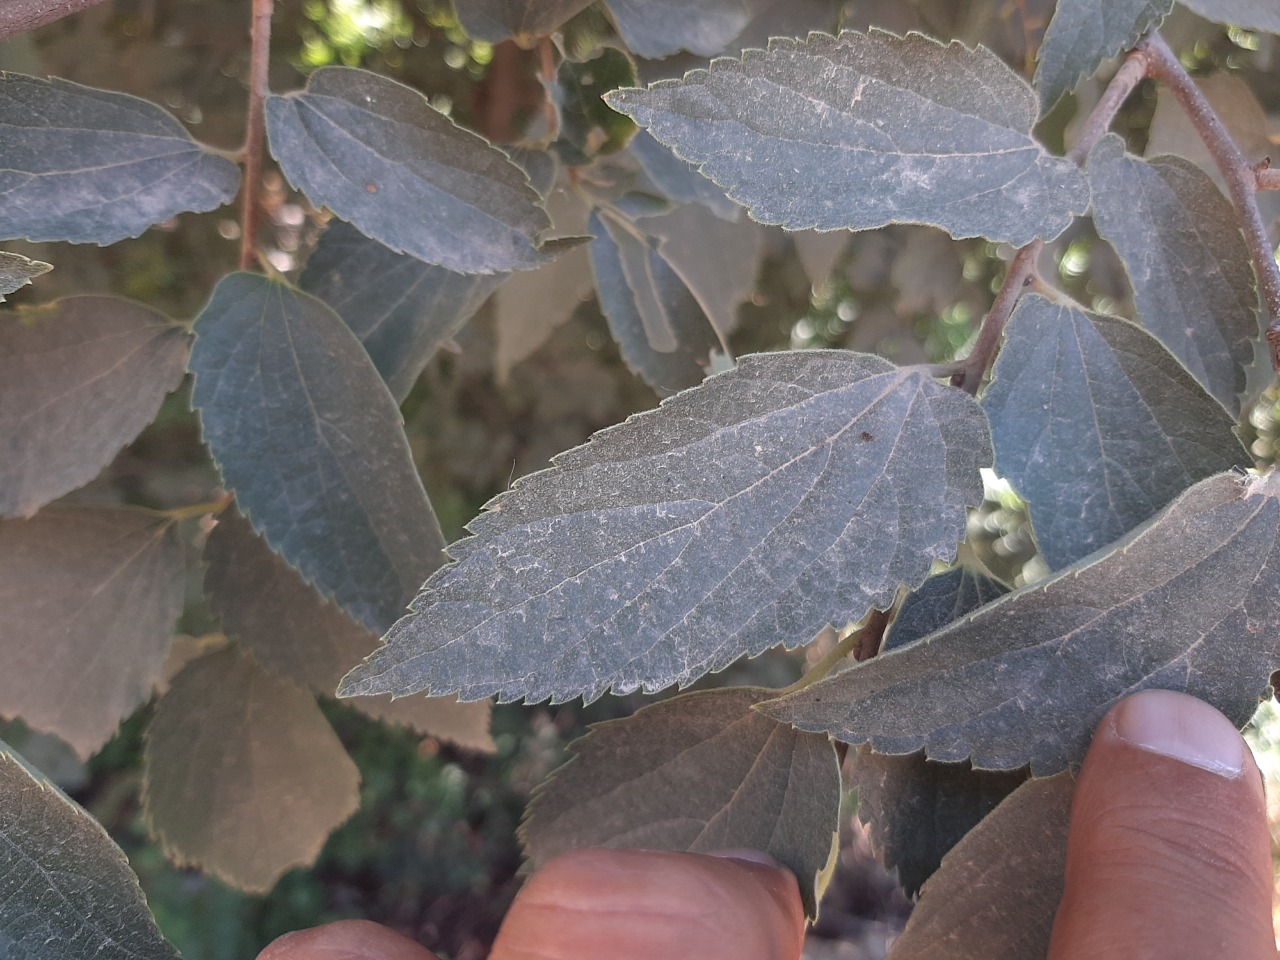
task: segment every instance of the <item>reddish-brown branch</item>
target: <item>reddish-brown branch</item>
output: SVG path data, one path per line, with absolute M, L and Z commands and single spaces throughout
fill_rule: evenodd
M 861 662 L 876 656 L 880 649 L 884 634 L 890 622 L 889 612 L 877 609 L 873 609 L 863 627 L 856 632 L 857 640 L 853 650 L 853 657 L 855 661 Z
M 552 92 L 557 79 L 557 67 L 555 61 L 553 44 L 549 37 L 542 37 L 539 43 L 538 49 L 540 61 L 540 75 L 544 88 L 544 106 L 547 128 L 546 138 L 548 142 L 556 140 L 559 135 L 559 114 L 552 96 Z
M 1254 170 L 1257 190 L 1280 190 L 1280 169 L 1272 169 L 1270 157 L 1266 157 L 1254 165 Z
M 1150 62 L 1149 73 L 1168 88 L 1184 111 L 1211 154 L 1222 175 L 1241 221 L 1245 239 L 1258 280 L 1267 317 L 1266 335 L 1274 369 L 1280 374 L 1280 273 L 1257 201 L 1260 172 L 1242 153 L 1208 101 L 1163 39 L 1153 31 L 1139 45 L 1148 51 Z
M 257 262 L 257 237 L 260 206 L 258 196 L 261 180 L 265 138 L 264 104 L 268 91 L 268 74 L 271 21 L 274 0 L 253 0 L 249 88 L 245 143 L 243 149 L 244 164 L 242 190 L 241 244 L 239 265 L 241 270 L 250 270 Z

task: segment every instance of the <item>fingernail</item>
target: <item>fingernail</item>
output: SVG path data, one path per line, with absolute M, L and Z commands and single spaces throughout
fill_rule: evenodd
M 1236 778 L 1243 769 L 1245 745 L 1238 731 L 1223 715 L 1207 704 L 1187 694 L 1162 690 L 1147 690 L 1134 695 L 1122 702 L 1114 715 L 1114 731 L 1117 736 L 1141 749 L 1195 766 L 1228 779 Z
M 706 855 L 722 858 L 740 860 L 759 864 L 771 867 L 780 867 L 779 862 L 766 853 L 750 848 L 731 848 L 714 851 L 708 851 Z

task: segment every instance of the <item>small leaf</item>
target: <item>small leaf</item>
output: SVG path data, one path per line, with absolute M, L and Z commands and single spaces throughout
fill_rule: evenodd
M 1127 321 L 1091 314 L 1032 295 L 1023 298 L 1006 329 L 1004 345 L 993 371 L 993 381 L 981 403 L 989 416 L 996 448 L 996 468 L 1028 502 L 1041 553 L 1051 568 L 1060 569 L 1118 538 L 1156 512 L 1194 482 L 1229 468 L 1252 466 L 1252 460 L 1234 433 L 1234 420 L 1153 337 Z
M 220 280 L 209 303 L 196 320 L 190 368 L 195 377 L 192 400 L 199 411 L 207 443 L 239 505 L 272 546 L 311 583 L 371 629 L 381 632 L 395 620 L 428 574 L 442 562 L 443 538 L 414 466 L 397 407 L 364 349 L 338 316 L 321 301 L 262 276 L 234 272 Z
M 519 832 L 529 865 L 537 870 L 562 852 L 589 846 L 622 847 L 698 852 L 750 847 L 768 853 L 797 876 L 808 917 L 814 918 L 824 872 L 837 840 L 841 791 L 840 763 L 828 738 L 799 732 L 762 716 L 751 707 L 775 692 L 746 686 L 691 693 L 645 707 L 631 717 L 594 725 L 588 734 L 568 746 L 573 757 L 538 788 Z
M 719 59 L 679 80 L 659 81 L 645 90 L 619 90 L 605 99 L 634 119 L 749 208 L 754 218 L 790 229 L 869 229 L 896 222 L 933 223 L 957 237 L 982 236 L 1021 245 L 1037 237 L 1053 238 L 1088 204 L 1087 183 L 1071 161 L 1048 155 L 1029 135 L 1037 114 L 1034 92 L 991 52 L 954 43 L 945 46 L 921 34 L 845 33 L 837 37 L 814 33 L 806 40 L 773 39 L 767 51 L 745 51 L 741 60 Z
M 1082 760 L 1097 722 L 1114 702 L 1141 689 L 1169 689 L 1187 693 L 1211 703 L 1241 727 L 1250 718 L 1280 656 L 1280 566 L 1273 559 L 1280 546 L 1280 472 L 1261 477 L 1222 474 L 1202 481 L 1099 559 L 1017 591 L 918 642 L 873 659 L 798 692 L 761 706 L 770 717 L 851 743 L 867 743 L 879 753 L 902 754 L 924 749 L 930 758 L 950 763 L 969 758 L 977 768 L 1011 770 L 1030 763 L 1033 776 L 1050 775 Z
M 633 222 L 615 214 L 596 210 L 589 220 L 588 229 L 596 238 L 590 246 L 591 263 L 601 306 L 627 366 L 641 376 L 659 393 L 668 394 L 702 382 L 710 362 L 710 353 L 721 345 L 713 325 L 689 287 Z
M 84 758 L 94 753 L 112 736 L 121 721 L 147 700 L 160 677 L 172 640 L 173 627 L 183 607 L 185 578 L 183 551 L 169 519 L 139 510 L 51 507 L 29 520 L 0 521 L 0 677 L 0 716 L 22 718 L 29 726 L 61 736 Z
M 920 370 L 897 369 L 879 358 L 839 351 L 801 351 L 744 357 L 736 368 L 596 436 L 587 444 L 558 456 L 552 468 L 522 479 L 469 525 L 475 536 L 450 547 L 454 563 L 435 574 L 383 646 L 344 679 L 340 694 L 431 692 L 555 701 L 683 684 L 775 645 L 799 646 L 830 620 L 857 620 L 872 606 L 887 607 L 901 583 L 921 583 L 932 559 L 950 558 L 964 529 L 964 507 L 981 497 L 980 469 L 991 457 L 985 419 L 967 394 L 938 384 Z
M 494 44 L 513 37 L 526 46 L 535 39 L 549 35 L 590 4 L 592 0 L 455 0 L 454 5 L 460 25 L 472 38 Z
M 0 951 L 7 960 L 178 960 L 179 954 L 164 939 L 151 916 L 144 895 L 126 857 L 97 822 L 0 741 L 0 878 L 4 893 L 0 898 Z
M 309 693 L 259 668 L 251 657 L 230 645 L 191 662 L 177 675 L 159 704 L 148 730 L 144 758 L 143 802 L 153 830 L 174 862 L 199 866 L 232 886 L 255 893 L 267 892 L 288 868 L 313 864 L 330 832 L 358 808 L 359 773 Z
M 1075 88 L 1082 78 L 1093 74 L 1105 59 L 1130 49 L 1147 30 L 1158 27 L 1173 7 L 1173 0 L 1057 0 L 1055 12 L 1047 28 L 1038 53 L 1039 62 L 1034 81 L 1040 93 L 1041 112 L 1047 113 L 1062 95 Z
M 239 172 L 235 163 L 198 145 L 176 119 L 154 104 L 129 95 L 87 87 L 56 78 L 46 80 L 14 73 L 0 73 L 0 137 L 6 144 L 4 170 L 0 172 L 0 238 L 106 244 L 139 235 L 148 227 L 185 211 L 209 211 L 233 200 L 238 188 Z
M 881 653 L 909 644 L 1007 593 L 1008 589 L 998 582 L 979 572 L 958 567 L 929 578 L 905 599 L 881 647 Z
M 997 771 L 973 770 L 968 763 L 937 763 L 917 754 L 887 757 L 873 752 L 863 745 L 857 752 L 849 787 L 858 794 L 858 817 L 867 824 L 873 845 L 881 855 L 887 868 L 894 870 L 906 895 L 914 897 L 928 878 L 936 872 L 945 855 L 998 804 L 1027 779 L 1025 771 Z
M 319 695 L 332 696 L 343 674 L 377 646 L 379 638 L 316 593 L 292 567 L 270 549 L 233 507 L 219 515 L 218 523 L 206 542 L 204 553 L 207 569 L 204 583 L 212 609 L 220 617 L 224 630 L 249 650 L 261 665 L 283 677 L 303 685 Z M 493 751 L 493 743 L 488 731 L 491 707 L 487 701 L 461 703 L 447 698 L 352 698 L 350 705 L 378 719 L 405 724 L 420 732 L 476 750 Z
M 110 296 L 76 296 L 14 314 L 0 314 L 0 451 L 0 515 L 30 516 L 43 505 L 88 482 L 154 418 L 165 395 L 181 383 L 190 344 L 190 334 L 153 309 Z
M 1132 283 L 1139 318 L 1233 415 L 1239 415 L 1238 395 L 1245 387 L 1244 368 L 1253 360 L 1253 342 L 1259 335 L 1257 287 L 1235 209 L 1200 168 L 1180 157 L 1168 156 L 1146 161 L 1125 153 L 1122 139 L 1108 134 L 1090 151 L 1087 166 L 1093 193 L 1093 218 L 1100 235 L 1117 249 Z
M 552 146 L 562 161 L 570 165 L 585 165 L 597 157 L 612 154 L 624 148 L 637 129 L 632 120 L 609 107 L 601 98 L 604 93 L 620 87 L 636 85 L 635 65 L 626 53 L 614 47 L 604 47 L 591 59 L 580 62 L 565 59 L 558 69 L 552 95 L 560 113 L 560 138 Z
M 266 110 L 271 149 L 287 178 L 316 205 L 327 207 L 365 234 L 392 249 L 461 273 L 486 273 L 535 267 L 544 259 L 536 248 L 537 235 L 551 224 L 524 172 L 484 139 L 457 126 L 415 90 L 387 78 L 355 68 L 325 67 L 311 73 L 306 90 L 267 99 Z
M 1030 781 L 1009 796 L 947 855 L 940 869 L 926 884 L 903 933 L 895 940 L 887 960 L 1029 960 L 1047 955 L 1051 930 L 1063 889 L 1067 834 L 1074 781 L 1069 774 Z
M 1181 0 L 1182 4 L 1201 16 L 1212 21 L 1229 24 L 1252 30 L 1280 33 L 1280 10 L 1272 0 Z
M 700 203 L 722 219 L 733 222 L 740 221 L 743 208 L 727 196 L 718 185 L 699 174 L 696 167 L 674 155 L 669 147 L 657 141 L 645 129 L 638 129 L 629 144 L 630 150 L 648 176 L 664 195 L 675 201 Z
M 706 56 L 718 54 L 747 26 L 757 9 L 766 5 L 758 0 L 604 0 L 626 46 L 639 56 L 654 59 L 663 58 L 682 50 Z
M 41 261 L 35 261 L 15 253 L 0 251 L 0 302 L 5 302 L 6 296 L 29 284 L 33 278 L 43 275 L 53 269 L 52 265 Z
M 506 274 L 461 274 L 394 251 L 366 237 L 349 224 L 335 218 L 323 233 L 299 280 L 299 287 L 332 307 L 362 343 L 397 401 L 402 403 L 430 358 L 470 320 L 488 296 L 507 278 Z

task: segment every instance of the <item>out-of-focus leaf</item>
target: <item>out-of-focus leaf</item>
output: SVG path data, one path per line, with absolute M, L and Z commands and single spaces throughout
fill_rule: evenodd
M 0 251 L 0 302 L 4 302 L 7 295 L 30 283 L 33 278 L 43 275 L 53 269 L 52 265 L 41 261 L 35 261 L 23 256 L 9 252 Z
M 763 716 L 751 708 L 774 693 L 761 687 L 719 689 L 682 695 L 644 708 L 632 716 L 593 726 L 589 733 L 569 746 L 572 758 L 537 789 L 519 833 L 530 868 L 537 869 L 562 852 L 589 846 L 622 847 L 698 852 L 749 847 L 769 854 L 797 875 L 808 916 L 813 917 L 838 831 L 841 784 L 839 761 L 828 737 L 802 733 Z
M 146 900 L 126 857 L 96 821 L 0 741 L 0 880 L 5 894 L 0 898 L 0 951 L 7 960 L 178 960 L 179 954 L 164 940 L 148 909 Z
M 1234 207 L 1200 168 L 1177 156 L 1158 157 L 1148 162 L 1125 153 L 1122 139 L 1108 134 L 1091 150 L 1087 165 L 1093 196 L 1093 218 L 1100 235 L 1117 250 L 1131 279 L 1139 318 L 1233 415 L 1239 415 L 1238 395 L 1245 387 L 1244 367 L 1253 360 L 1253 340 L 1259 336 L 1258 298 L 1248 253 Z
M 148 699 L 161 673 L 183 603 L 185 575 L 182 549 L 169 519 L 137 510 L 51 507 L 28 520 L 16 519 L 0 522 L 0 701 L 0 716 L 22 718 L 29 726 L 59 735 L 83 758 L 97 751 L 113 734 L 121 721 Z
M 656 243 L 643 235 L 635 224 L 615 214 L 598 210 L 592 213 L 587 230 L 596 237 L 590 247 L 591 264 L 602 310 L 627 365 L 662 395 L 699 384 L 706 375 L 711 353 L 721 345 L 713 324 L 687 284 L 664 258 Z
M 805 41 L 775 38 L 767 51 L 745 51 L 741 60 L 719 59 L 679 80 L 660 81 L 643 90 L 619 90 L 605 98 L 722 186 L 758 220 L 792 229 L 868 229 L 894 222 L 929 222 L 958 237 L 982 236 L 1021 245 L 1036 237 L 1055 237 L 1088 203 L 1088 184 L 1072 162 L 1047 154 L 1029 135 L 1037 114 L 1034 92 L 990 51 L 942 44 L 920 34 L 848 33 L 835 37 L 814 33 Z
M 512 37 L 526 45 L 536 38 L 547 36 L 590 4 L 593 0 L 455 0 L 454 5 L 460 24 L 470 37 L 490 43 L 497 43 Z
M 888 868 L 895 871 L 905 894 L 914 897 L 953 847 L 1006 797 L 1028 778 L 1024 771 L 976 771 L 967 763 L 936 763 L 918 754 L 887 756 L 872 752 L 864 745 L 858 749 L 849 786 L 858 796 L 858 817 L 868 825 L 872 843 Z
M 266 892 L 288 868 L 313 864 L 330 832 L 348 818 L 358 806 L 359 774 L 310 693 L 264 670 L 232 645 L 192 661 L 179 673 L 160 702 L 148 730 L 144 759 L 143 802 L 153 829 L 169 856 L 179 863 L 196 865 L 234 886 L 252 892 Z
M 895 941 L 887 960 L 1029 960 L 1046 956 L 1053 922 L 1062 894 L 1073 779 L 1068 773 L 1053 777 L 1031 780 L 1012 793 L 946 856 L 940 869 L 926 884 L 903 933 Z
M 239 505 L 272 546 L 312 584 L 370 629 L 380 632 L 395 621 L 426 576 L 442 562 L 443 537 L 417 473 L 394 400 L 356 337 L 330 308 L 313 297 L 259 275 L 233 272 L 219 282 L 209 303 L 196 320 L 190 368 L 195 377 L 192 399 L 199 411 L 206 441 Z
M 629 144 L 630 150 L 654 184 L 673 201 L 700 203 L 721 218 L 730 221 L 740 221 L 743 208 L 728 197 L 719 186 L 701 175 L 694 166 L 676 156 L 670 148 L 658 142 L 646 130 L 638 129 Z
M 614 47 L 604 47 L 591 59 L 579 62 L 565 60 L 560 65 L 553 95 L 560 112 L 560 138 L 553 146 L 563 163 L 574 165 L 591 163 L 593 158 L 614 153 L 624 148 L 636 130 L 636 125 L 631 119 L 609 107 L 601 98 L 604 93 L 620 87 L 636 85 L 635 67 L 627 53 Z
M 190 343 L 189 333 L 152 308 L 109 296 L 76 296 L 42 307 L 0 315 L 0 515 L 31 515 L 43 505 L 88 482 L 154 418 L 165 395 L 181 383 Z
M 1034 82 L 1039 91 L 1042 112 L 1047 112 L 1063 94 L 1073 89 L 1082 78 L 1095 72 L 1104 59 L 1117 55 L 1132 47 L 1147 30 L 1158 26 L 1172 9 L 1173 0 L 1058 0 L 1053 17 L 1049 24 L 1038 52 L 1039 63 Z
M 964 507 L 981 497 L 979 470 L 991 457 L 987 428 L 978 406 L 962 392 L 937 384 L 925 371 L 895 368 L 880 358 L 841 351 L 801 351 L 744 357 L 736 368 L 596 436 L 587 444 L 558 456 L 552 468 L 521 479 L 469 525 L 475 535 L 450 547 L 454 563 L 436 573 L 382 648 L 344 678 L 341 693 L 460 693 L 467 699 L 498 693 L 502 699 L 553 700 L 683 684 L 775 645 L 797 646 L 831 620 L 859 619 L 871 606 L 887 607 L 901 583 L 921 583 L 932 559 L 950 558 L 964 527 Z
M 1217 472 L 1253 464 L 1234 432 L 1234 420 L 1152 336 L 1127 321 L 1093 314 L 1032 295 L 1022 300 L 1006 329 L 1005 342 L 993 371 L 993 381 L 982 402 L 991 422 L 998 470 L 1027 501 L 1041 551 L 1050 568 L 1060 569 L 1113 541 L 1148 518 L 1193 483 Z
M 909 644 L 957 619 L 1002 596 L 1009 591 L 1002 584 L 979 572 L 959 567 L 929 578 L 905 599 L 881 647 L 881 652 Z
M 639 56 L 658 59 L 683 50 L 706 56 L 718 54 L 744 29 L 757 11 L 771 4 L 766 0 L 604 0 L 626 46 Z
M 266 110 L 271 149 L 288 179 L 317 206 L 325 206 L 388 248 L 458 272 L 485 273 L 536 267 L 545 258 L 537 249 L 538 234 L 551 224 L 525 174 L 503 153 L 433 108 L 421 93 L 388 78 L 354 68 L 326 67 L 312 72 L 306 90 L 267 99 Z
M 86 87 L 57 78 L 45 79 L 0 72 L 0 138 L 5 144 L 4 170 L 0 170 L 0 238 L 106 244 L 141 234 L 148 227 L 184 211 L 210 211 L 232 200 L 239 185 L 237 164 L 198 145 L 176 119 L 154 104 L 129 95 Z
M 1242 727 L 1252 714 L 1280 655 L 1280 566 L 1272 560 L 1280 546 L 1280 473 L 1255 478 L 1226 472 L 1201 482 L 1100 558 L 1013 593 L 914 644 L 862 663 L 851 670 L 761 706 L 777 719 L 891 755 L 924 749 L 930 758 L 952 763 L 968 758 L 984 769 L 1015 769 L 1029 763 L 1035 776 L 1050 775 L 1082 760 L 1097 722 L 1115 701 L 1144 688 L 1184 691 L 1212 704 Z
M 315 592 L 283 559 L 273 552 L 240 514 L 230 507 L 222 513 L 205 546 L 205 588 L 213 611 L 219 615 L 225 631 L 245 646 L 264 667 L 321 695 L 332 696 L 343 674 L 378 645 L 378 637 Z M 491 751 L 494 743 L 488 732 L 491 706 L 487 701 L 461 703 L 449 698 L 404 698 L 397 700 L 382 696 L 349 700 L 351 705 L 378 719 L 405 724 L 420 732 L 476 750 Z
M 326 229 L 299 280 L 300 288 L 326 302 L 335 310 L 362 343 L 398 403 L 403 401 L 434 352 L 468 322 L 494 289 L 506 279 L 506 274 L 463 274 L 394 251 L 364 235 L 351 225 L 336 219 Z
M 1206 19 L 1238 26 L 1253 30 L 1280 33 L 1280 9 L 1270 0 L 1179 0 L 1182 4 Z
M 846 231 L 833 231 L 823 232 L 812 230 L 794 232 L 792 239 L 800 262 L 813 287 L 817 287 L 826 281 L 848 245 L 850 234 Z

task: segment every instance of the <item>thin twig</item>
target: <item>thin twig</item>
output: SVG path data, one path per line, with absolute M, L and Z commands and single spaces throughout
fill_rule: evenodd
M 553 43 L 549 37 L 541 37 L 538 47 L 540 74 L 544 89 L 544 109 L 547 127 L 546 138 L 549 143 L 558 139 L 560 122 L 559 113 L 552 95 L 557 77 L 557 68 L 554 57 Z
M 1242 153 L 1209 103 L 1162 37 L 1153 31 L 1139 43 L 1147 50 L 1150 60 L 1149 74 L 1164 84 L 1175 97 L 1211 154 L 1222 175 L 1241 221 L 1245 239 L 1258 279 L 1267 316 L 1266 334 L 1274 369 L 1280 374 L 1280 266 L 1276 262 L 1256 196 L 1259 182 L 1259 171 Z
M 1036 264 L 1045 243 L 1038 239 L 1019 249 L 1012 261 L 990 309 L 983 321 L 973 347 L 949 382 L 975 396 L 985 373 L 998 351 L 1003 330 L 1021 294 L 1036 281 Z M 1136 49 L 1129 54 L 1082 125 L 1076 140 L 1065 156 L 1081 166 L 1089 152 L 1109 128 L 1121 106 L 1148 72 L 1148 56 L 1142 49 Z
M 800 679 L 779 692 L 780 696 L 801 690 L 827 677 L 835 666 L 852 654 L 859 663 L 878 653 L 883 635 L 890 621 L 889 611 L 873 609 L 864 625 L 844 638 L 810 667 Z
M 1257 190 L 1280 190 L 1280 169 L 1272 169 L 1271 164 L 1271 157 L 1266 157 L 1254 165 L 1254 170 Z
M 264 104 L 268 91 L 268 73 L 271 20 L 274 0 L 253 0 L 249 88 L 245 143 L 243 148 L 244 164 L 242 191 L 241 242 L 239 266 L 240 270 L 250 270 L 257 262 L 257 239 L 259 212 L 258 192 L 260 185 L 265 138 Z

